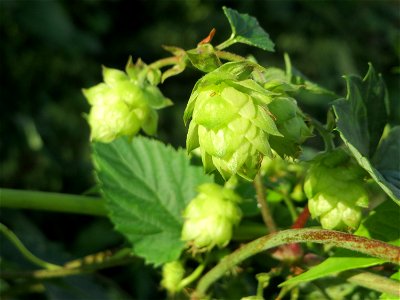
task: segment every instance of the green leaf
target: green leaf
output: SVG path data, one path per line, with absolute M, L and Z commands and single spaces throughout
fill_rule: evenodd
M 338 249 L 334 255 L 301 275 L 294 277 L 284 282 L 279 286 L 288 285 L 295 285 L 302 282 L 314 280 L 323 277 L 336 273 L 353 269 L 370 267 L 376 265 L 385 263 L 385 260 L 368 256 L 348 250 L 342 249 Z M 363 223 L 354 235 L 383 240 L 391 244 L 400 245 L 400 228 L 392 220 L 397 220 L 400 213 L 400 209 L 397 205 L 390 201 L 385 201 L 384 203 L 377 207 Z
M 348 147 L 358 162 L 371 176 L 392 199 L 400 205 L 400 165 L 398 157 L 400 152 L 400 148 L 398 140 L 398 130 L 393 128 L 386 139 L 379 144 L 383 132 L 387 121 L 387 94 L 384 82 L 380 76 L 376 74 L 371 64 L 369 70 L 364 80 L 357 76 L 350 76 L 346 77 L 348 93 L 346 99 L 340 99 L 335 102 L 333 107 L 336 115 L 337 129 L 340 133 L 342 139 Z M 380 160 L 390 161 L 392 165 L 387 170 L 387 163 L 381 164 Z
M 228 41 L 230 45 L 237 42 L 260 48 L 264 50 L 274 52 L 274 44 L 269 37 L 269 36 L 259 24 L 256 18 L 252 17 L 247 14 L 243 14 L 239 13 L 235 10 L 223 6 L 223 10 L 230 23 L 232 34 Z
M 124 235 L 132 244 L 134 253 L 145 258 L 146 262 L 158 265 L 178 259 L 185 244 L 180 239 L 183 220 L 181 214 L 188 203 L 196 194 L 195 188 L 203 183 L 212 181 L 212 177 L 205 175 L 202 168 L 191 166 L 184 150 L 176 150 L 157 141 L 141 137 L 135 137 L 131 143 L 125 138 L 119 138 L 108 144 L 97 143 L 93 144 L 94 152 L 94 160 L 102 191 L 106 200 L 110 218 L 116 229 Z
M 372 160 L 377 169 L 385 181 L 385 183 L 395 195 L 398 198 L 400 198 L 400 136 L 400 125 L 395 127 L 391 128 L 386 137 L 382 139 L 376 152 Z

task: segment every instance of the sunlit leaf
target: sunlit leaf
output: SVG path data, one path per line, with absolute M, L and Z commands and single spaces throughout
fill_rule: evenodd
M 145 258 L 147 262 L 157 265 L 177 259 L 184 247 L 184 243 L 180 239 L 183 220 L 181 214 L 187 204 L 195 195 L 197 185 L 212 181 L 212 177 L 205 175 L 202 168 L 191 166 L 184 150 L 176 150 L 157 141 L 141 137 L 135 137 L 131 143 L 125 138 L 117 139 L 108 144 L 97 143 L 93 145 L 94 151 L 94 159 L 103 194 L 106 199 L 110 218 L 116 229 L 124 235 L 132 244 L 134 253 Z

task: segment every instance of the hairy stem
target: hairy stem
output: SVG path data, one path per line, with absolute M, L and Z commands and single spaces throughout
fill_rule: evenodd
M 261 175 L 257 174 L 254 181 L 254 185 L 256 190 L 258 204 L 260 205 L 262 217 L 264 222 L 266 225 L 270 233 L 276 232 L 277 228 L 271 214 L 269 207 L 268 207 L 265 195 L 265 188 L 263 184 Z
M 167 57 L 156 61 L 150 64 L 149 67 L 155 69 L 160 69 L 164 67 L 177 64 L 181 58 L 182 57 L 177 56 L 173 56 L 171 57 Z
M 0 189 L 0 207 L 27 209 L 45 210 L 57 212 L 72 213 L 100 216 L 104 216 L 108 213 L 105 208 L 105 200 L 100 198 L 76 195 L 35 191 L 4 189 Z
M 202 277 L 197 286 L 196 290 L 193 294 L 193 299 L 201 299 L 205 294 L 210 285 L 224 275 L 229 270 L 246 259 L 261 252 L 284 244 L 310 242 L 320 243 L 352 250 L 366 254 L 375 257 L 382 258 L 390 262 L 395 263 L 400 265 L 400 247 L 394 246 L 381 241 L 366 238 L 346 233 L 331 230 L 315 229 L 289 229 L 264 236 L 245 245 L 229 255 L 225 257 L 212 269 Z
M 396 280 L 391 279 L 369 272 L 352 270 L 350 271 L 343 272 L 339 274 L 339 277 L 343 278 L 350 282 L 369 289 L 375 290 L 379 292 L 386 293 L 400 298 L 400 283 Z

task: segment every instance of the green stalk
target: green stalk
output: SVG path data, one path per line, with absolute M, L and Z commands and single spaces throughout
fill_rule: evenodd
M 0 223 L 0 232 L 4 234 L 14 245 L 27 260 L 38 266 L 48 270 L 53 270 L 60 269 L 61 267 L 57 265 L 47 262 L 39 258 L 32 253 L 27 249 L 16 235 L 8 228 L 4 225 L 5 224 Z
M 320 135 L 323 139 L 325 146 L 325 151 L 331 151 L 335 147 L 333 139 L 334 136 L 333 135 L 330 131 L 326 129 L 324 125 L 322 124 L 317 120 L 310 117 L 311 124 L 316 128 Z
M 269 232 L 272 233 L 277 231 L 277 228 L 275 223 L 272 217 L 272 215 L 267 203 L 265 195 L 265 188 L 263 184 L 261 176 L 259 172 L 254 179 L 254 184 L 256 191 L 258 204 L 260 205 L 261 211 L 262 216 L 263 220 L 267 227 Z
M 236 54 L 230 52 L 218 50 L 214 53 L 221 59 L 222 59 L 230 61 L 242 61 L 246 60 L 246 58 Z
M 120 257 L 116 257 L 112 256 L 105 259 L 99 262 L 86 263 L 86 262 L 77 263 L 76 261 L 64 264 L 65 266 L 54 269 L 44 269 L 32 271 L 6 271 L 2 270 L 0 277 L 4 279 L 23 278 L 45 279 L 62 277 L 91 273 L 103 269 L 123 265 L 125 265 L 133 262 L 138 259 L 131 254 L 126 256 Z M 77 267 L 70 267 L 75 265 Z
M 400 299 L 400 283 L 396 280 L 384 277 L 370 272 L 351 270 L 352 271 L 347 271 L 339 274 L 339 277 L 343 278 L 350 282 L 369 289 L 375 290 L 379 292 L 386 293 L 391 295 L 396 296 L 396 299 Z
M 181 290 L 188 285 L 197 279 L 202 273 L 205 267 L 205 263 L 201 264 L 189 275 L 183 279 L 182 279 L 180 283 L 179 282 L 178 290 Z
M 105 207 L 105 200 L 101 198 L 67 194 L 45 192 L 22 190 L 5 189 L 1 188 L 0 191 L 0 207 L 9 208 L 44 210 L 58 212 L 82 214 L 100 216 L 107 216 L 107 211 Z
M 171 57 L 167 57 L 156 61 L 150 64 L 149 67 L 155 69 L 160 69 L 164 67 L 177 64 L 181 58 L 177 56 L 173 56 Z
M 266 235 L 243 246 L 224 258 L 212 269 L 202 277 L 197 286 L 192 298 L 195 299 L 202 299 L 205 295 L 207 290 L 213 283 L 224 275 L 228 271 L 241 262 L 250 257 L 261 252 L 284 244 L 309 242 L 320 243 L 337 247 L 348 249 L 366 254 L 375 257 L 382 258 L 390 262 L 400 265 L 400 247 L 391 245 L 384 242 L 337 231 L 320 229 L 290 229 Z
M 232 44 L 236 43 L 235 36 L 233 33 L 229 38 L 230 39 L 228 39 L 215 47 L 218 50 L 222 50 L 232 45 Z

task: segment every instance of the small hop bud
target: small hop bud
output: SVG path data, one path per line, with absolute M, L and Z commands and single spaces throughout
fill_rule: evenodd
M 241 218 L 241 211 L 237 204 L 240 200 L 240 197 L 230 189 L 224 188 L 214 183 L 199 185 L 199 193 L 187 206 L 183 214 L 185 220 L 182 231 L 182 240 L 187 241 L 192 245 L 195 250 L 202 251 L 206 251 L 210 250 L 216 245 L 220 247 L 226 246 L 231 239 L 233 227 L 239 223 Z
M 104 82 L 96 85 L 88 89 L 84 89 L 83 92 L 89 103 L 92 106 L 88 116 L 88 122 L 91 128 L 91 139 L 103 142 L 110 142 L 120 136 L 128 136 L 133 137 L 141 128 L 146 134 L 155 135 L 157 127 L 158 116 L 155 110 L 166 106 L 171 105 L 171 101 L 163 96 L 157 87 L 152 85 L 149 81 L 146 76 L 141 76 L 141 73 L 146 74 L 152 73 L 141 63 L 139 67 L 128 63 L 126 73 L 120 70 L 103 67 L 103 76 Z
M 202 160 L 206 171 L 210 172 L 216 169 L 227 180 L 232 176 L 236 174 L 251 181 L 258 172 L 263 156 L 271 156 L 271 149 L 268 141 L 269 135 L 282 136 L 278 130 L 268 109 L 267 105 L 271 100 L 270 93 L 261 86 L 257 82 L 250 78 L 249 64 L 242 63 L 228 63 L 201 78 L 197 83 L 190 98 L 185 113 L 185 124 L 191 119 L 187 139 L 187 148 L 189 152 L 199 147 L 201 152 Z
M 318 218 L 323 228 L 330 229 L 354 231 L 358 228 L 362 217 L 361 208 L 368 206 L 368 195 L 363 181 L 364 171 L 342 148 L 335 151 L 323 154 L 316 158 L 311 166 L 305 179 L 304 190 L 309 200 L 308 205 L 312 218 Z
M 179 292 L 180 288 L 179 289 L 179 284 L 183 278 L 185 273 L 185 270 L 183 265 L 182 262 L 178 261 L 173 261 L 163 265 L 162 272 L 162 279 L 161 283 L 162 287 L 166 289 L 170 294 L 175 294 L 173 293 Z

